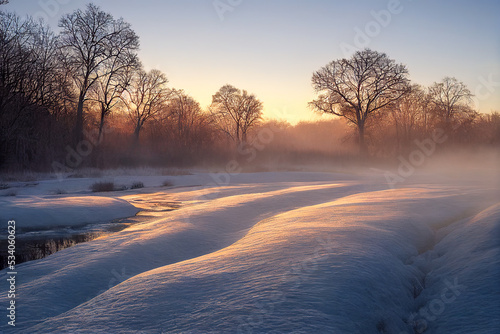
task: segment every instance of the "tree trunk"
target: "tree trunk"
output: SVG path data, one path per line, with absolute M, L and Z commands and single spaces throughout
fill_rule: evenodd
M 77 108 L 77 113 L 75 126 L 74 133 L 75 145 L 79 143 L 83 138 L 83 109 L 85 97 L 85 95 L 84 91 L 81 91 L 79 97 Z
M 134 131 L 134 144 L 136 144 L 137 145 L 139 141 L 139 137 L 142 124 L 140 120 L 138 120 Z
M 247 135 L 246 131 L 242 131 L 242 143 L 245 144 L 246 144 L 247 140 Z
M 98 142 L 100 142 L 101 141 L 102 133 L 104 125 L 105 113 L 106 112 L 105 107 L 103 103 L 101 103 L 101 113 L 98 137 Z
M 236 137 L 237 147 L 239 147 L 241 143 L 240 132 L 240 128 L 239 124 L 236 124 Z
M 400 128 L 396 113 L 395 115 L 394 113 L 395 128 L 396 130 L 396 137 L 397 145 L 396 147 L 398 154 L 401 154 L 402 146 L 400 132 Z
M 360 156 L 364 157 L 367 156 L 368 152 L 368 151 L 365 140 L 365 126 L 364 121 L 359 121 L 358 123 L 359 143 L 359 152 Z

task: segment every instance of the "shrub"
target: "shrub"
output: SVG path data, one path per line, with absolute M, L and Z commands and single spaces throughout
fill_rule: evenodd
M 166 187 L 170 187 L 174 185 L 173 184 L 170 180 L 165 180 L 162 185 L 162 186 Z
M 144 186 L 144 184 L 142 182 L 138 181 L 134 182 L 131 186 L 131 189 L 136 189 L 143 188 Z
M 90 188 L 92 191 L 93 192 L 105 192 L 114 191 L 115 189 L 115 187 L 114 182 L 97 182 L 93 184 L 92 185 Z

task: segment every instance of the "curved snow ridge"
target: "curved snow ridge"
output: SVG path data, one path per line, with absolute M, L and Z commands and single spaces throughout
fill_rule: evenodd
M 268 187 L 254 188 L 254 193 L 239 196 L 235 195 L 219 198 L 198 200 L 195 204 L 167 213 L 160 219 L 155 218 L 152 222 L 134 226 L 104 238 L 101 238 L 63 250 L 41 260 L 20 264 L 19 269 L 23 274 L 23 279 L 19 284 L 19 313 L 30 314 L 25 318 L 20 318 L 17 327 L 24 328 L 37 323 L 49 317 L 54 317 L 83 303 L 133 276 L 155 268 L 204 255 L 219 250 L 232 244 L 244 235 L 248 229 L 261 219 L 303 205 L 319 203 L 371 188 L 351 183 L 339 183 L 313 184 L 301 183 L 303 185 L 289 184 L 287 189 L 283 184 L 275 186 L 274 190 Z M 2 294 L 0 302 L 5 300 Z
M 83 332 L 103 333 L 164 332 L 289 332 L 294 331 L 305 332 L 366 333 L 413 333 L 408 318 L 414 308 L 413 284 L 421 274 L 417 268 L 406 263 L 411 257 L 415 257 L 434 235 L 432 225 L 476 204 L 465 193 L 458 196 L 449 191 L 418 189 L 402 189 L 361 193 L 320 204 L 310 205 L 278 213 L 255 224 L 242 238 L 229 246 L 202 256 L 160 267 L 137 275 L 106 291 L 90 301 L 28 329 L 32 334 L 52 331 L 74 333 L 84 328 Z
M 432 250 L 425 254 L 428 269 L 422 293 L 416 298 L 416 309 L 407 317 L 414 331 L 408 333 L 500 333 L 500 320 L 496 315 L 500 307 L 500 239 L 500 202 L 471 217 L 460 220 L 438 231 L 438 241 Z
M 90 223 L 107 222 L 114 219 L 130 217 L 134 215 L 140 210 L 128 202 L 122 199 L 97 196 L 60 197 L 50 196 L 44 197 L 32 196 L 17 196 L 13 198 L 6 198 L 0 199 L 0 206 L 2 209 L 0 213 L 0 221 L 15 220 L 18 228 L 34 227 L 39 228 L 48 228 L 58 226 L 78 225 Z
M 216 236 L 220 245 L 217 249 L 211 248 L 206 254 L 228 246 L 244 236 L 247 231 L 260 220 L 288 210 L 303 206 L 320 203 L 362 191 L 379 189 L 380 185 L 370 186 L 350 182 L 348 183 L 336 183 L 305 185 L 288 184 L 288 187 L 281 185 L 267 189 L 249 187 L 253 192 L 238 194 L 232 194 L 236 190 L 223 194 L 210 190 L 206 196 L 206 189 L 202 189 L 192 195 L 191 200 L 185 201 L 186 205 L 169 214 L 168 218 L 153 219 L 149 222 L 133 226 L 124 231 L 128 242 L 147 242 L 150 238 L 155 239 L 163 234 L 169 234 L 173 227 L 183 230 L 197 231 L 205 236 Z

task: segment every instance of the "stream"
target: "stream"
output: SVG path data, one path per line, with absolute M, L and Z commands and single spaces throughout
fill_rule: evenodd
M 181 205 L 179 202 L 167 201 L 156 201 L 145 206 L 140 204 L 140 210 L 136 215 L 132 217 L 116 219 L 108 222 L 84 224 L 76 226 L 64 226 L 53 228 L 32 228 L 26 229 L 18 228 L 16 231 L 16 264 L 44 258 L 56 252 L 80 243 L 86 242 L 121 231 L 132 225 L 146 222 L 152 218 L 157 218 L 157 213 L 176 210 Z M 0 270 L 7 268 L 8 250 L 8 245 L 7 238 L 0 240 Z

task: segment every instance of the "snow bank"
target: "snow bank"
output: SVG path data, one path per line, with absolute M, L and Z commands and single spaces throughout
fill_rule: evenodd
M 128 217 L 135 215 L 139 210 L 131 204 L 122 199 L 96 196 L 62 197 L 15 196 L 17 197 L 0 198 L 0 206 L 2 209 L 0 213 L 0 221 L 5 222 L 9 220 L 15 220 L 17 228 L 49 228 L 59 226 L 67 226 L 91 223 L 106 222 L 114 219 Z
M 63 332 L 71 333 L 83 328 L 91 332 L 127 332 L 163 330 L 169 332 L 279 332 L 396 333 L 413 330 L 408 317 L 416 309 L 415 286 L 425 274 L 410 263 L 411 259 L 426 250 L 433 237 L 432 225 L 446 219 L 471 205 L 467 197 L 458 197 L 449 191 L 406 189 L 373 192 L 367 191 L 324 203 L 285 211 L 260 220 L 240 240 L 229 246 L 204 255 L 166 265 L 137 275 L 106 291 L 95 298 L 29 329 L 30 333 Z M 252 209 L 261 208 L 262 202 L 254 200 L 251 204 L 236 197 L 212 202 L 195 216 L 204 217 L 205 224 L 216 230 L 216 235 L 223 237 L 222 226 L 228 229 Z M 178 227 L 159 230 L 160 223 L 154 231 L 163 234 L 162 240 L 174 241 L 178 237 L 186 243 L 178 251 L 164 245 L 166 252 L 180 252 L 182 248 L 195 246 L 197 240 L 179 235 Z M 147 249 L 153 246 L 150 237 L 145 238 L 144 231 L 137 230 Z M 281 194 L 274 193 L 263 198 L 267 203 Z M 120 252 L 128 252 L 132 246 L 128 243 L 120 248 Z M 191 216 L 191 228 L 201 222 Z M 178 234 L 173 240 L 164 237 L 172 233 Z M 50 275 L 45 279 L 58 280 L 58 275 Z M 217 226 L 216 218 L 226 222 Z M 202 235 L 209 236 L 208 229 Z M 313 193 L 322 190 L 316 187 Z
M 483 200 L 492 194 L 472 187 L 425 186 L 388 190 L 386 184 L 340 179 L 327 175 L 286 174 L 276 175 L 262 174 L 265 183 L 261 182 L 259 174 L 238 176 L 222 187 L 193 187 L 149 194 L 132 194 L 124 197 L 128 201 L 142 205 L 161 199 L 182 201 L 182 208 L 169 212 L 158 212 L 146 223 L 138 224 L 109 236 L 71 247 L 40 260 L 19 265 L 18 323 L 14 332 L 27 333 L 193 333 L 216 332 L 239 333 L 378 333 L 415 334 L 423 326 L 421 309 L 436 318 L 426 323 L 426 333 L 460 332 L 452 321 L 463 316 L 468 322 L 467 332 L 495 333 L 498 326 L 494 321 L 477 322 L 481 306 L 492 315 L 500 295 L 493 279 L 499 272 L 491 267 L 498 264 L 498 225 L 500 210 L 496 206 L 476 215 L 484 205 Z M 471 290 L 465 290 L 437 316 L 433 313 L 438 302 L 434 302 L 448 282 L 454 285 L 456 277 Z M 470 303 L 478 303 L 468 318 L 467 307 Z M 0 294 L 0 306 L 6 303 L 5 294 Z
M 331 184 L 321 185 L 280 184 L 276 185 L 250 186 L 242 186 L 244 193 L 253 188 L 252 194 L 233 195 L 238 192 L 235 187 L 219 188 L 213 193 L 205 189 L 193 190 L 189 188 L 185 189 L 194 199 L 193 203 L 171 212 L 164 213 L 164 217 L 145 224 L 136 225 L 107 237 L 80 244 L 56 253 L 44 259 L 19 265 L 19 271 L 23 272 L 24 284 L 18 287 L 23 293 L 19 308 L 19 313 L 31 314 L 26 318 L 21 318 L 18 328 L 38 323 L 45 318 L 55 316 L 73 308 L 130 277 L 164 265 L 194 258 L 228 246 L 243 236 L 249 228 L 263 217 L 291 209 L 299 203 L 318 203 L 328 199 L 335 198 L 367 188 L 354 185 Z M 62 290 L 65 297 L 61 298 Z M 183 197 L 182 193 L 177 195 Z
M 132 175 L 126 170 L 103 172 L 103 176 L 90 177 L 36 180 L 25 182 L 4 182 L 9 188 L 0 189 L 0 197 L 13 195 L 20 196 L 28 195 L 36 196 L 60 194 L 69 195 L 91 195 L 90 187 L 97 182 L 113 182 L 117 188 L 130 188 L 134 182 L 143 182 L 144 188 L 139 189 L 106 193 L 106 196 L 120 196 L 131 193 L 143 193 L 157 190 L 162 188 L 167 189 L 163 185 L 166 180 L 174 186 L 183 186 L 222 187 L 243 184 L 288 182 L 292 180 L 296 182 L 322 182 L 326 180 L 335 181 L 352 181 L 360 178 L 349 174 L 335 173 L 293 172 L 246 173 L 236 174 L 230 174 L 223 170 L 210 173 L 193 172 L 192 174 L 184 175 Z
M 430 265 L 432 269 L 426 277 L 427 287 L 419 298 L 422 305 L 413 317 L 417 333 L 453 333 L 500 333 L 500 320 L 499 316 L 500 306 L 500 204 L 497 204 L 469 219 L 464 219 L 446 228 L 442 239 L 429 254 L 431 260 Z

